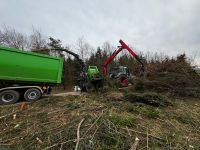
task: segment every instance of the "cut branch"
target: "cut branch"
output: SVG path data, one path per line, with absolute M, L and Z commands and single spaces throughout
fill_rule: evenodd
M 75 150 L 78 150 L 79 143 L 80 139 L 80 127 L 84 120 L 84 117 L 80 122 L 77 129 L 77 140 Z

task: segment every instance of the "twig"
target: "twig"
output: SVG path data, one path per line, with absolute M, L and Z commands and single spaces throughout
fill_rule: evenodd
M 127 126 L 126 127 L 127 131 L 129 135 L 130 137 L 131 135 L 131 134 Z
M 91 128 L 95 125 L 102 116 L 104 114 L 103 110 L 102 113 L 100 115 L 94 122 L 87 130 L 84 134 L 83 137 L 88 133 Z
M 130 150 L 136 150 L 139 143 L 139 138 L 136 137 L 135 140 L 134 144 L 131 146 Z
M 179 129 L 170 121 L 168 120 L 163 120 L 159 118 L 157 118 L 157 120 L 170 124 L 172 126 L 177 130 Z
M 111 129 L 109 130 L 114 132 L 125 137 L 127 137 L 127 134 L 123 133 L 118 131 L 116 127 L 115 126 L 115 130 L 114 128 L 109 128 Z M 112 123 L 111 120 L 110 122 Z M 104 123 L 105 125 L 105 122 Z M 111 133 L 112 132 L 110 132 L 110 133 Z
M 166 120 L 166 122 L 167 122 L 173 126 L 176 130 L 180 130 L 169 120 Z
M 155 135 L 148 134 L 148 136 L 156 139 L 161 141 L 165 141 L 165 140 L 159 137 L 153 136 Z M 141 134 L 146 136 L 146 133 L 145 133 L 131 129 L 128 130 L 136 133 Z M 122 128 L 122 129 L 127 130 L 126 128 Z
M 45 148 L 44 150 L 47 150 L 52 148 L 60 144 L 61 145 L 62 145 L 69 142 L 76 142 L 77 139 L 70 139 L 72 140 L 65 141 L 61 143 L 56 143 L 50 146 Z M 84 139 L 85 138 L 80 138 L 80 140 Z
M 148 127 L 147 129 L 147 150 L 149 149 L 148 146 L 148 141 L 149 143 L 148 139 L 149 141 L 148 134 Z
M 97 126 L 92 136 L 91 140 L 93 140 L 96 133 L 99 128 L 99 126 Z
M 75 148 L 75 150 L 79 150 L 78 149 L 80 138 L 80 127 L 84 120 L 84 117 L 80 122 L 77 129 L 77 140 Z
M 115 124 L 111 121 L 108 119 L 106 120 L 111 123 L 111 124 L 114 129 L 111 130 L 118 130 L 117 129 L 117 128 Z M 109 128 L 111 129 L 111 127 Z

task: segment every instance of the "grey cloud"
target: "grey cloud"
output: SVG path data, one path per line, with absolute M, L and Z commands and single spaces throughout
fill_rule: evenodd
M 79 37 L 84 36 L 86 40 L 94 46 L 99 46 L 105 41 L 109 41 L 114 45 L 118 45 L 119 38 L 121 38 L 128 43 L 142 51 L 163 52 L 170 55 L 175 55 L 182 52 L 185 52 L 192 56 L 199 51 L 200 45 L 200 21 L 199 17 L 200 11 L 200 0 L 117 0 L 57 0 L 59 1 L 51 0 L 0 0 L 0 25 L 6 24 L 15 28 L 21 32 L 28 34 L 31 32 L 32 25 L 41 29 L 44 34 L 48 36 L 53 36 L 62 40 L 66 44 L 74 44 Z

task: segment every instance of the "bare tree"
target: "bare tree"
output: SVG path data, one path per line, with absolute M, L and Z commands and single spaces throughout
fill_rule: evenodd
M 189 56 L 189 60 L 193 66 L 200 66 L 200 51 L 198 50 L 194 50 L 190 52 Z
M 113 53 L 114 51 L 115 49 L 116 51 L 116 47 L 114 47 L 114 46 L 110 44 L 111 43 L 107 41 L 103 43 L 102 48 L 102 49 L 108 53 L 109 54 Z
M 27 37 L 21 33 L 18 32 L 13 28 L 6 26 L 5 25 L 1 31 L 0 29 L 0 44 L 3 45 L 10 47 L 19 48 L 17 49 L 22 49 L 22 50 L 28 46 Z
M 33 50 L 38 50 L 46 48 L 47 44 L 46 40 L 42 34 L 41 31 L 33 27 L 32 33 L 33 32 L 30 36 L 30 48 Z
M 85 41 L 84 37 L 80 37 L 79 39 L 78 37 L 77 44 L 77 49 L 79 52 L 82 59 L 84 60 L 89 56 L 90 52 L 94 50 L 94 49 L 90 44 Z

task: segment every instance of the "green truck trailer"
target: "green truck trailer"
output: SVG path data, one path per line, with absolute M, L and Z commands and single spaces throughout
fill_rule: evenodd
M 6 104 L 15 103 L 20 97 L 24 97 L 24 99 L 28 101 L 32 101 L 40 98 L 44 92 L 49 86 L 61 83 L 62 72 L 63 66 L 63 58 L 52 57 L 47 55 L 39 54 L 25 51 L 21 51 L 17 49 L 4 47 L 0 47 L 0 104 Z
M 26 51 L 22 51 L 17 49 L 4 47 L 0 46 L 0 104 L 10 104 L 14 103 L 18 101 L 20 97 L 28 101 L 34 101 L 40 98 L 44 93 L 49 91 L 50 87 L 61 83 L 62 74 L 63 66 L 64 59 L 36 53 Z M 76 86 L 80 87 L 81 91 L 90 91 L 99 88 L 102 84 L 102 78 L 96 66 L 89 66 L 86 71 L 84 62 L 80 59 L 78 55 L 66 49 L 56 49 L 62 51 L 74 56 L 78 61 L 80 65 L 79 75 L 77 78 Z

